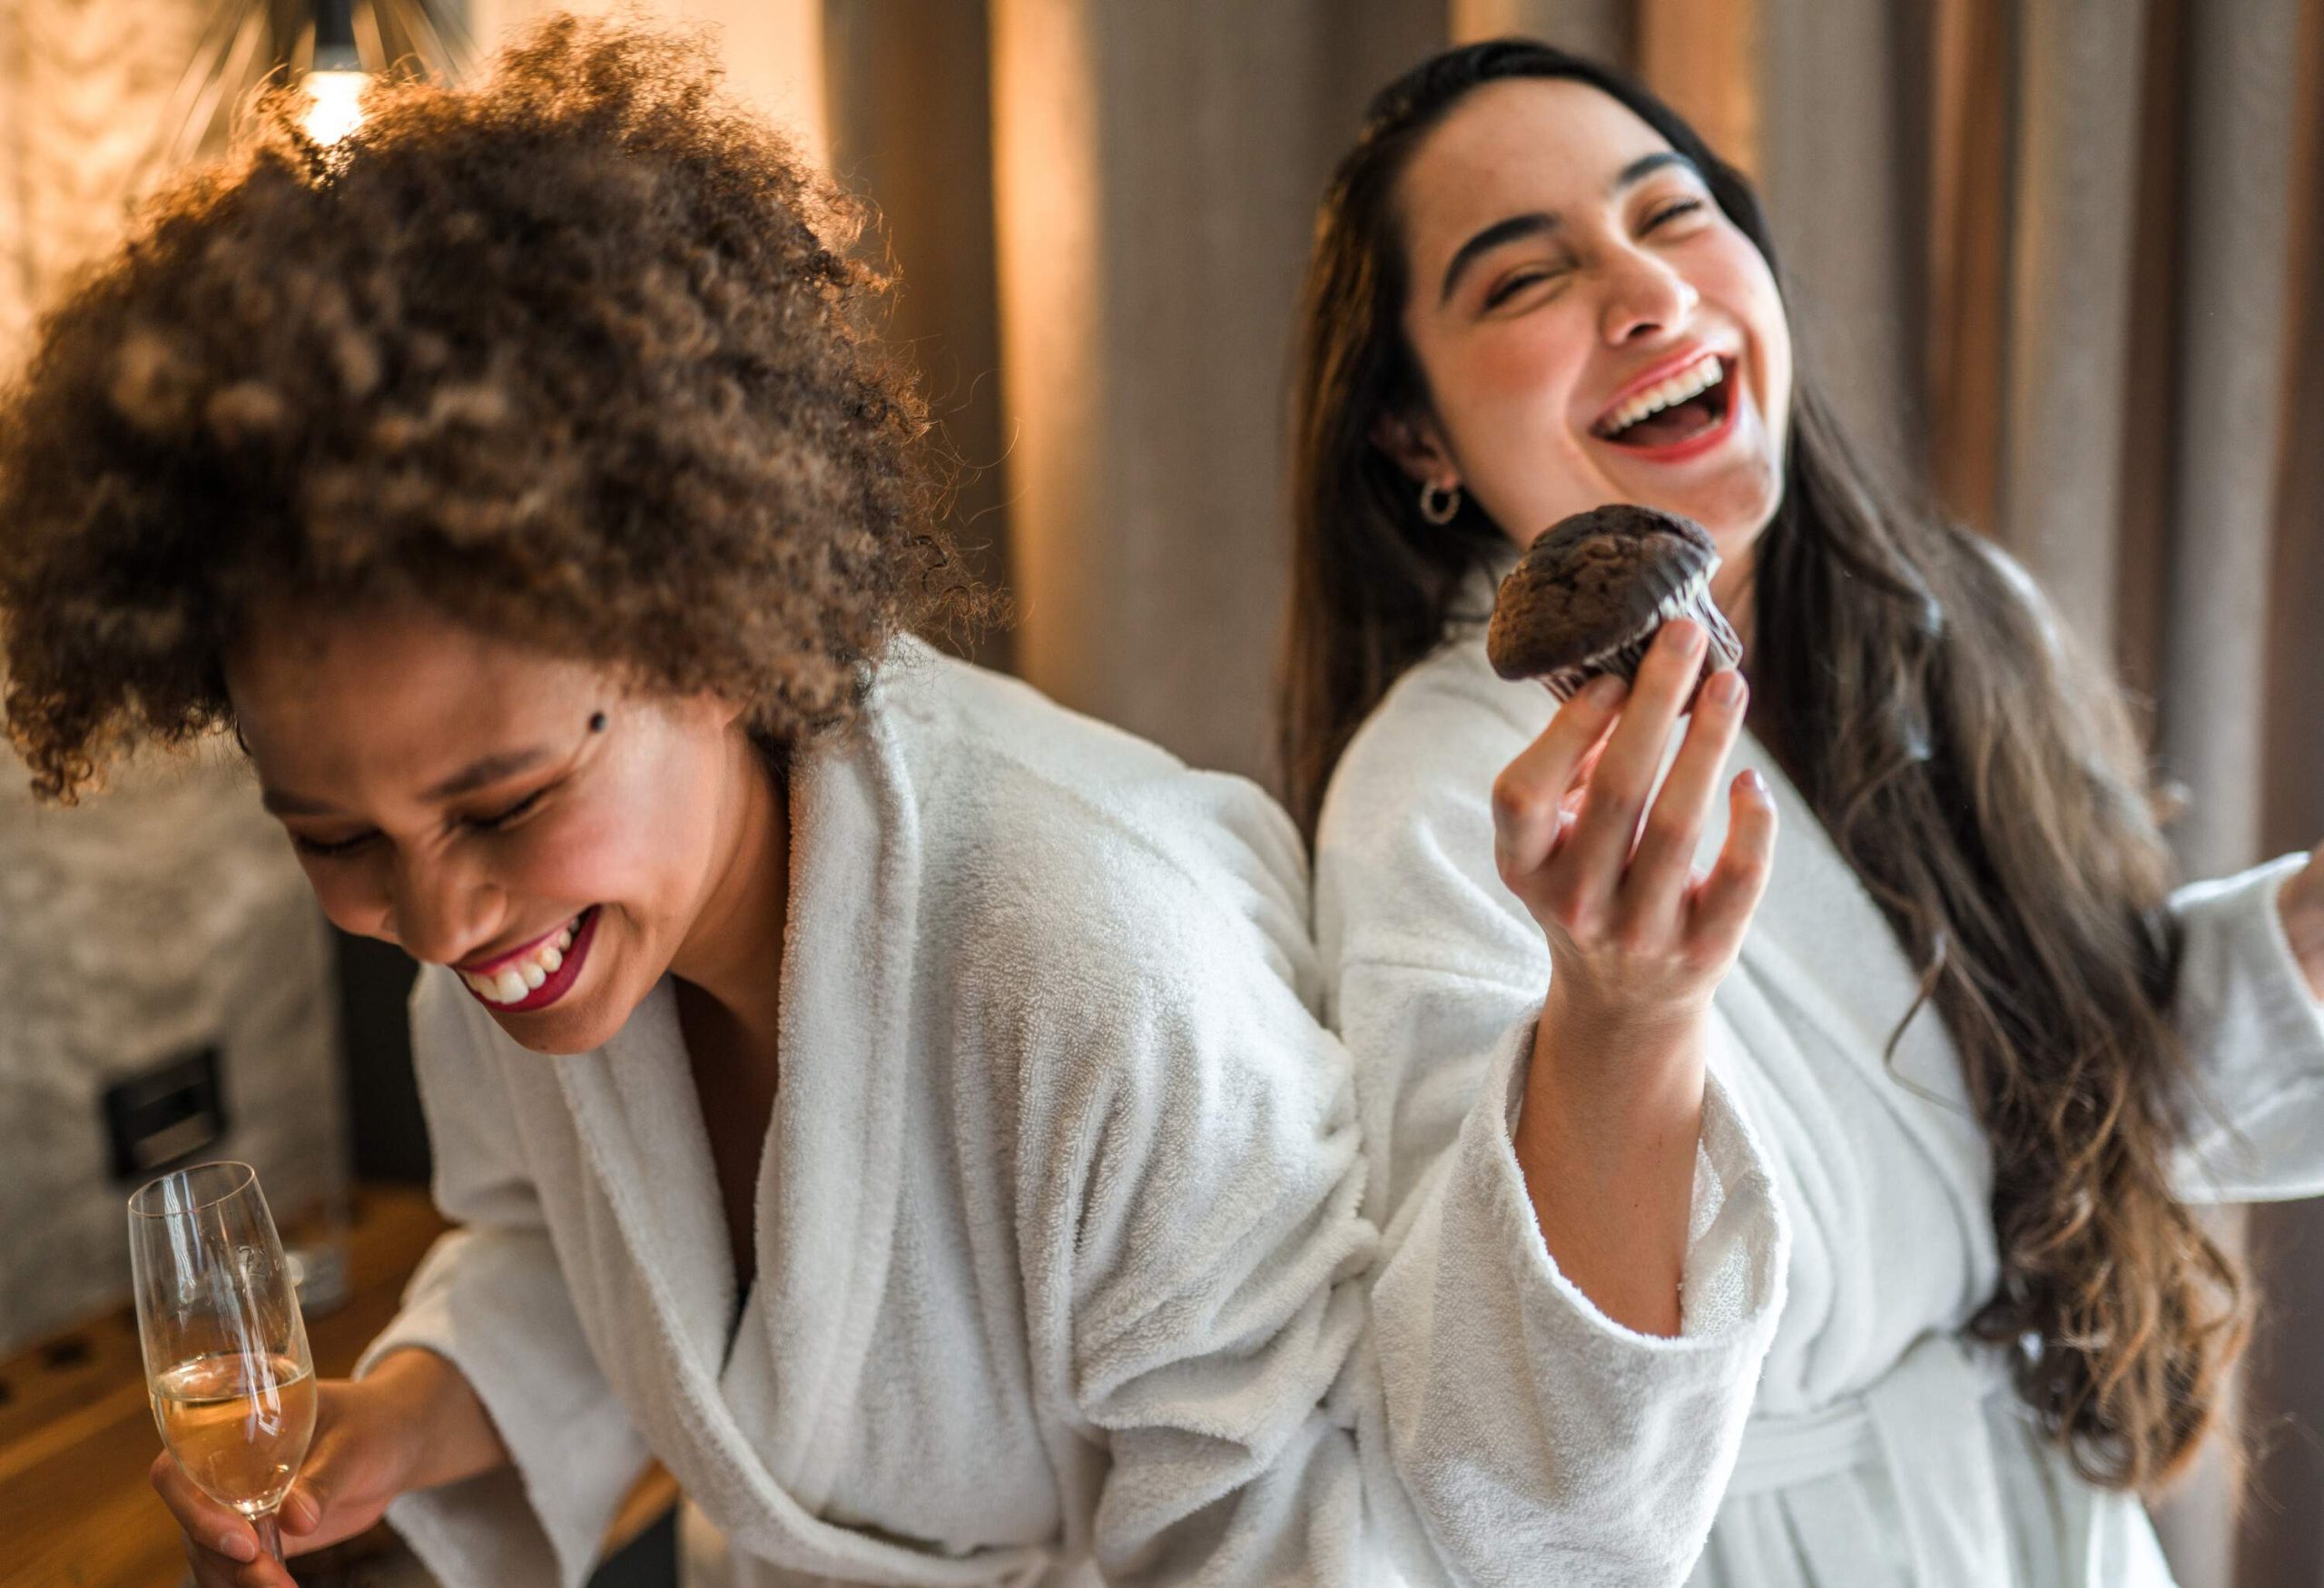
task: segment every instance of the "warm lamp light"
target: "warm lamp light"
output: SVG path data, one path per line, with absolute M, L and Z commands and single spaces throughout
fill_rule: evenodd
M 236 123 L 263 92 L 289 82 L 305 102 L 297 117 L 305 133 L 325 147 L 344 140 L 363 120 L 359 96 L 369 77 L 420 78 L 448 84 L 459 81 L 474 55 L 461 17 L 468 0 L 203 0 L 199 8 L 211 14 L 142 163 L 136 184 L 141 192 L 184 164 L 214 158 L 230 147 Z M 0 15 L 5 15 L 12 0 L 0 0 Z
M 369 76 L 359 70 L 318 70 L 308 73 L 302 84 L 311 102 L 301 123 L 306 133 L 316 143 L 329 148 L 354 131 L 363 119 L 359 98 Z

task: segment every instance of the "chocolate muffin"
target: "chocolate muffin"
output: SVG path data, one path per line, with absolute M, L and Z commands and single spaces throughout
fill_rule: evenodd
M 1563 519 L 1538 538 L 1499 587 L 1488 635 L 1488 656 L 1497 673 L 1507 679 L 1539 677 L 1561 702 L 1597 675 L 1612 674 L 1631 681 L 1656 632 L 1669 619 L 1685 616 L 1701 624 L 1709 638 L 1700 678 L 1739 663 L 1741 648 L 1735 633 L 1709 597 L 1709 579 L 1720 563 L 1709 533 L 1685 518 L 1635 505 L 1611 504 Z

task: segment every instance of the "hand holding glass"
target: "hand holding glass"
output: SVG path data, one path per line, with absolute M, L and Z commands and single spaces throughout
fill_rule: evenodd
M 278 1561 L 283 1558 L 274 1516 L 306 1456 L 316 1419 L 316 1389 L 305 1329 L 279 1237 L 253 1170 L 241 1163 L 198 1165 L 155 1179 L 129 1198 L 129 1221 L 136 1307 L 152 1401 L 162 1440 L 179 1466 L 207 1495 L 251 1518 L 264 1548 Z

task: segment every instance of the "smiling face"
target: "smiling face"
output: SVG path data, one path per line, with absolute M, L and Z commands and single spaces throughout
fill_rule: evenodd
M 458 966 L 469 991 L 521 1044 L 544 1052 L 584 1052 L 611 1038 L 663 974 L 718 952 L 706 943 L 743 883 L 734 873 L 769 796 L 764 768 L 733 708 L 713 699 L 636 694 L 604 670 L 500 642 L 410 605 L 315 613 L 277 605 L 251 622 L 228 658 L 228 687 L 269 808 L 281 817 L 327 915 L 344 931 L 396 943 L 419 961 Z
M 1416 146 L 1394 192 L 1410 282 L 1402 327 L 1426 384 L 1428 412 L 1383 419 L 1374 437 L 1415 479 L 1459 485 L 1521 547 L 1563 517 L 1611 502 L 1634 502 L 1685 516 L 1709 530 L 1726 564 L 1721 583 L 1741 577 L 1752 543 L 1778 505 L 1792 381 L 1791 344 L 1781 301 L 1766 259 L 1717 206 L 1699 173 L 1647 123 L 1606 93 L 1569 79 L 1516 78 L 1490 83 L 1470 94 Z

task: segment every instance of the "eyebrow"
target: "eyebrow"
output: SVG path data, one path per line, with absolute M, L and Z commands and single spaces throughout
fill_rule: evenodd
M 551 750 L 537 746 L 527 749 L 497 753 L 481 758 L 426 791 L 422 799 L 432 803 L 450 800 L 531 769 L 551 757 Z M 281 816 L 320 816 L 339 814 L 330 804 L 292 794 L 271 790 L 261 792 L 261 804 L 269 813 Z
M 1477 258 L 1509 242 L 1554 232 L 1562 224 L 1555 212 L 1531 212 L 1508 217 L 1487 226 L 1468 239 L 1450 260 L 1441 282 L 1440 305 L 1449 301 L 1462 274 Z M 1693 162 L 1679 152 L 1666 149 L 1648 153 L 1626 164 L 1608 185 L 1609 196 L 1620 192 L 1659 170 L 1676 165 L 1700 175 Z

